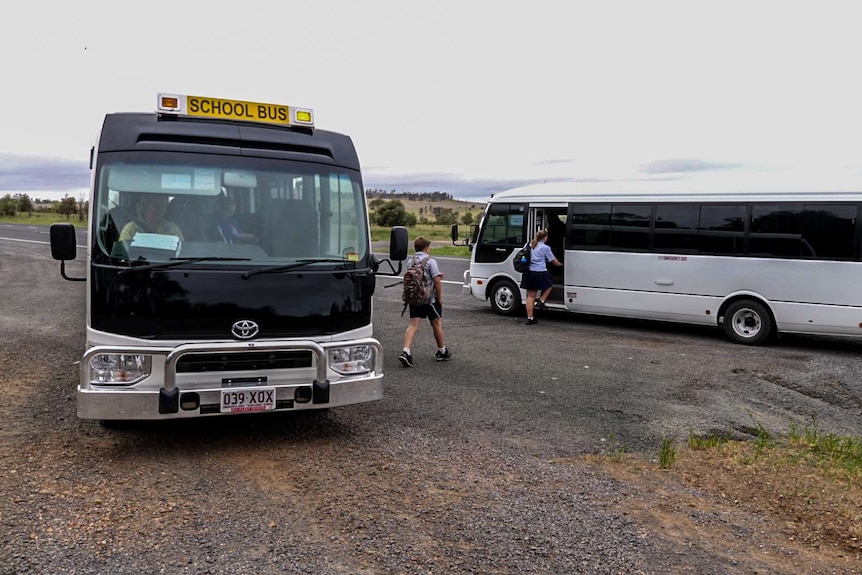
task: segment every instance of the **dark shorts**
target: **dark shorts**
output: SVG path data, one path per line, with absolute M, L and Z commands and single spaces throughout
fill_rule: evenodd
M 523 274 L 521 282 L 521 287 L 529 291 L 543 291 L 553 286 L 553 280 L 549 271 L 535 272 L 529 271 Z
M 428 318 L 430 322 L 443 316 L 442 305 L 438 302 L 434 302 L 433 304 L 419 305 L 409 305 L 409 318 Z

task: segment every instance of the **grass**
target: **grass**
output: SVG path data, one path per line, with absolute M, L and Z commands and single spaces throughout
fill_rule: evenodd
M 451 226 L 423 224 L 408 228 L 411 250 L 412 253 L 412 240 L 417 237 L 422 236 L 434 242 L 431 249 L 432 254 L 440 256 L 447 256 L 469 258 L 471 253 L 467 246 L 459 245 L 453 245 L 451 241 Z M 371 238 L 373 242 L 389 242 L 391 229 L 377 226 L 371 226 Z
M 56 223 L 71 223 L 77 227 L 86 227 L 87 224 L 86 219 L 82 221 L 75 217 L 68 218 L 63 215 L 51 212 L 34 212 L 29 216 L 26 214 L 18 214 L 15 216 L 0 216 L 0 223 L 24 224 L 46 226 Z
M 675 464 L 677 453 L 674 438 L 662 438 L 658 457 L 659 461 L 659 469 L 669 469 Z

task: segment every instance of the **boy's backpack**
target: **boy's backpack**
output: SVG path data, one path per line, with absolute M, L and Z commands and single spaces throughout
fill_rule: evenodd
M 426 278 L 427 265 L 430 258 L 426 258 L 420 262 L 415 257 L 411 266 L 405 271 L 402 282 L 403 286 L 402 299 L 404 306 L 403 314 L 408 305 L 422 305 L 429 304 L 431 300 L 431 288 Z
M 516 252 L 513 261 L 514 268 L 516 272 L 523 273 L 527 272 L 529 270 L 531 258 L 531 248 L 529 243 Z

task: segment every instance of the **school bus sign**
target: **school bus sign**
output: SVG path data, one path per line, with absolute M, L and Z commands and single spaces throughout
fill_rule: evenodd
M 282 105 L 186 95 L 158 94 L 157 112 L 164 114 L 169 114 L 240 121 L 265 123 L 290 126 L 314 127 L 312 109 L 293 107 Z

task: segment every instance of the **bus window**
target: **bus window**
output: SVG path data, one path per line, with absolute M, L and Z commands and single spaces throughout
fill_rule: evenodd
M 852 259 L 856 257 L 855 248 L 855 229 L 857 213 L 857 206 L 853 204 L 806 204 L 803 213 L 803 239 L 810 245 L 811 255 L 819 259 Z
M 698 249 L 699 253 L 722 255 L 741 255 L 743 252 L 744 226 L 747 208 L 745 204 L 706 204 L 701 206 Z
M 615 204 L 612 208 L 610 234 L 610 247 L 645 251 L 649 249 L 649 235 L 652 216 L 652 204 Z
M 611 215 L 611 204 L 575 204 L 572 209 L 572 216 L 571 245 L 590 248 L 607 248 L 609 244 Z
M 694 253 L 697 249 L 697 229 L 699 224 L 700 204 L 680 204 L 656 204 L 653 245 L 655 250 L 672 253 Z
M 526 241 L 524 237 L 524 207 L 519 204 L 495 204 L 489 208 L 481 234 L 480 242 L 487 244 L 506 245 L 523 245 Z
M 748 254 L 753 256 L 782 257 L 799 257 L 802 249 L 802 204 L 752 204 Z

